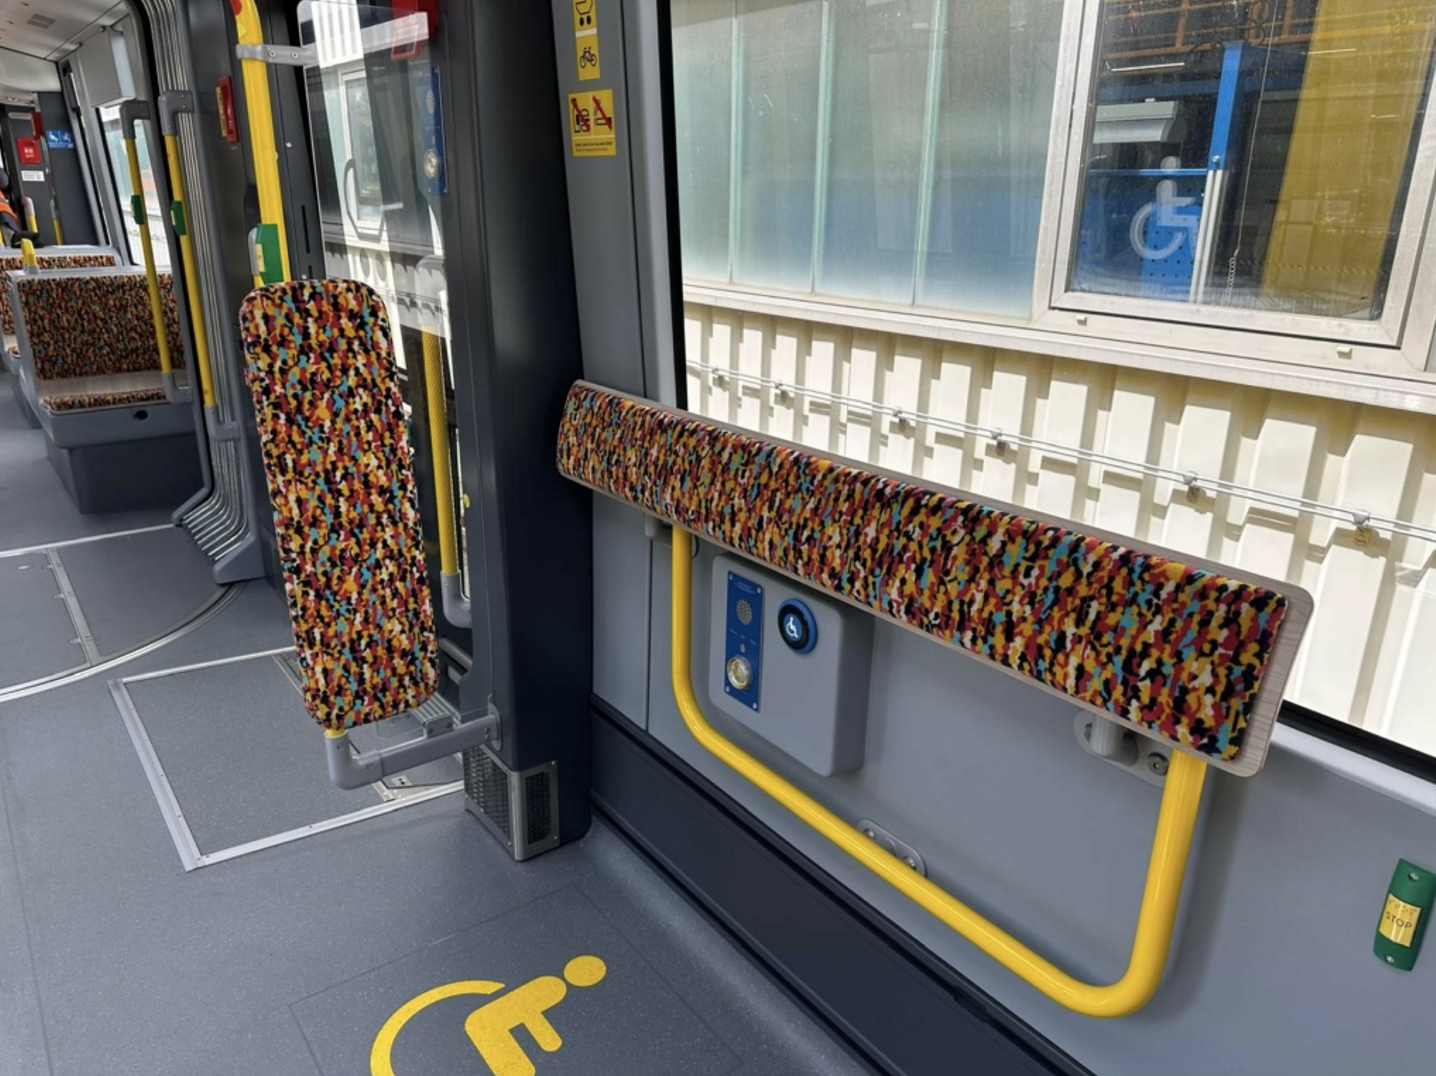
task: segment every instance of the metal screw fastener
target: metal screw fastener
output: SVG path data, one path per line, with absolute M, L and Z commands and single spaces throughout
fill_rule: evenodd
M 1155 774 L 1162 776 L 1166 775 L 1169 763 L 1166 757 L 1158 753 L 1154 752 L 1147 757 L 1146 762 L 1148 769 Z
M 863 832 L 867 838 L 872 840 L 876 840 L 876 836 L 874 831 L 870 829 L 864 829 Z
M 1408 873 L 1408 879 L 1414 882 L 1416 881 L 1420 881 L 1420 875 L 1413 871 Z
M 1385 958 L 1386 962 L 1394 964 L 1394 958 L 1388 954 Z
M 917 863 L 914 857 L 908 856 L 903 860 L 906 865 L 915 870 L 917 869 Z

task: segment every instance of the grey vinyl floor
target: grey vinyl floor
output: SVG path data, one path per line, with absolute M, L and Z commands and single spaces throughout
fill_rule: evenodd
M 370 1075 L 381 1030 L 410 999 L 429 999 L 388 1044 L 393 1076 L 534 1072 L 539 1076 L 846 1074 L 863 1071 L 611 831 L 598 822 L 584 839 L 524 864 L 515 864 L 452 794 L 264 851 L 185 872 L 106 680 L 286 647 L 292 641 L 282 600 L 263 584 L 248 584 L 218 615 L 190 633 L 114 671 L 0 705 L 0 1076 L 317 1076 Z M 216 679 L 166 678 L 132 683 L 137 707 L 155 725 L 157 751 L 167 751 L 204 840 L 219 844 L 331 809 L 316 729 L 295 711 L 272 662 L 241 662 Z M 303 734 L 280 735 L 271 708 L 302 724 Z
M 185 530 L 167 526 L 135 533 L 100 536 L 31 553 L 0 554 L 0 692 L 129 652 L 183 623 L 218 597 L 221 589 L 213 581 L 212 565 Z M 55 568 L 60 566 L 72 589 L 67 603 Z M 82 627 L 93 641 L 89 653 L 81 643 Z
M 76 630 L 62 597 L 48 557 L 40 552 L 0 559 L 0 688 L 61 673 L 85 665 L 88 659 L 76 637 Z

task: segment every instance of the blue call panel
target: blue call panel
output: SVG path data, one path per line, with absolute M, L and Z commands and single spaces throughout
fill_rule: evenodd
M 727 575 L 724 656 L 724 690 L 727 695 L 754 711 L 760 709 L 763 615 L 763 586 L 735 572 L 729 571 Z

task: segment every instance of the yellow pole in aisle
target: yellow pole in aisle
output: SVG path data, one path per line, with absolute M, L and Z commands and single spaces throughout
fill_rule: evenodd
M 212 373 L 205 320 L 198 285 L 198 271 L 189 225 L 185 186 L 181 164 L 179 143 L 177 134 L 168 133 L 164 137 L 174 210 L 173 222 L 178 237 L 188 300 L 191 323 L 204 407 L 211 408 L 215 405 Z
M 132 192 L 132 214 L 139 228 L 142 253 L 148 288 L 151 311 L 159 358 L 167 398 L 172 398 L 176 389 L 167 329 L 164 316 L 163 305 L 144 199 L 141 172 L 134 128 L 131 124 L 126 126 L 123 137 L 129 168 Z

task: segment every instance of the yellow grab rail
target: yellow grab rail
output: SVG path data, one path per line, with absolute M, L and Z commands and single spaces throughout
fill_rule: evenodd
M 283 195 L 278 166 L 278 152 L 274 134 L 274 123 L 267 67 L 262 60 L 243 56 L 241 62 L 250 145 L 258 192 L 261 224 L 273 225 L 281 264 L 282 279 L 289 280 L 291 275 L 284 211 Z M 230 0 L 239 46 L 262 46 L 264 42 L 263 28 L 254 0 Z M 259 286 L 265 281 L 256 273 L 255 284 Z
M 458 573 L 458 551 L 449 452 L 449 441 L 444 374 L 439 336 L 426 327 L 421 333 L 429 424 L 433 477 L 439 529 L 441 572 L 446 575 Z
M 215 406 L 213 379 L 204 314 L 198 283 L 198 272 L 190 226 L 186 192 L 177 134 L 170 133 L 164 136 L 172 198 L 177 210 L 175 229 L 178 234 L 192 332 L 204 406 L 208 408 Z
M 129 127 L 123 137 L 128 162 L 132 194 L 132 213 L 138 226 L 153 323 L 161 369 L 168 390 L 172 378 L 173 370 L 168 334 L 163 311 L 163 304 L 144 200 L 142 178 L 134 129 Z
M 717 732 L 704 718 L 693 689 L 691 669 L 692 535 L 676 525 L 672 531 L 672 685 L 678 708 L 688 729 L 705 749 L 791 811 L 794 815 L 1046 996 L 1074 1011 L 1094 1017 L 1119 1017 L 1136 1011 L 1151 998 L 1160 984 L 1167 958 L 1207 768 L 1205 762 L 1178 750 L 1171 753 L 1132 950 L 1125 974 L 1113 984 L 1095 985 L 1077 980 L 928 879 L 907 867 L 843 820 Z

